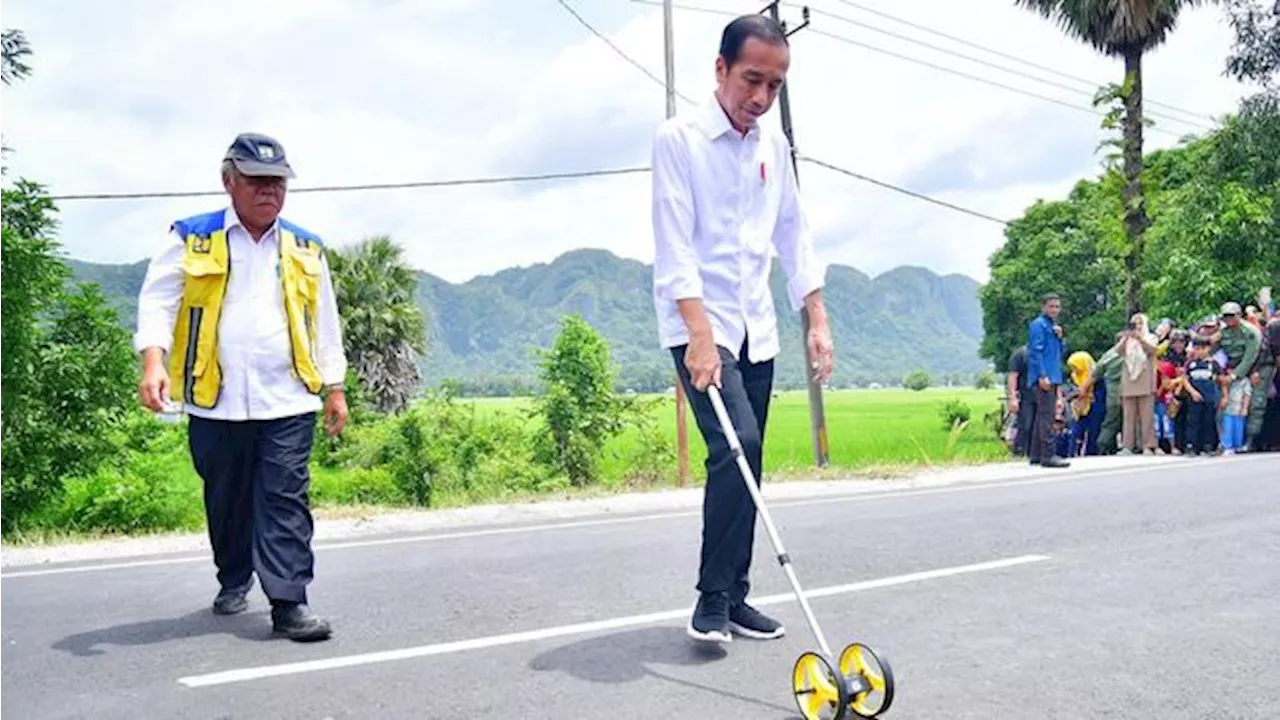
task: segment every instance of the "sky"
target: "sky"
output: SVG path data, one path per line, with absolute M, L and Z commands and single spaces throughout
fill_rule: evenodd
M 3 26 L 23 29 L 33 48 L 33 75 L 2 91 L 7 183 L 25 176 L 60 194 L 220 190 L 219 162 L 236 133 L 265 132 L 282 142 L 298 175 L 292 188 L 442 180 L 648 166 L 653 133 L 665 116 L 665 89 L 592 34 L 556 0 L 193 0 L 181 3 L 134 0 L 7 0 Z M 810 25 L 792 36 L 789 81 L 796 147 L 804 155 L 998 218 L 1015 218 L 1038 199 L 1056 199 L 1101 168 L 1097 144 L 1107 137 L 1089 100 L 1098 84 L 1120 81 L 1123 65 L 1062 34 L 1053 23 L 1006 0 L 814 0 Z M 551 260 L 575 248 L 600 248 L 648 263 L 652 258 L 649 174 L 640 173 L 553 181 L 289 195 L 283 215 L 339 246 L 384 233 L 400 242 L 413 266 L 453 282 Z M 822 257 L 876 275 L 906 263 L 986 281 L 988 258 L 1002 244 L 1004 227 L 802 161 L 798 169 L 803 200 Z M 1204 7 L 1185 13 L 1169 41 L 1143 61 L 1148 110 L 1163 114 L 1147 132 L 1147 149 L 1174 146 L 1185 133 L 1201 132 L 1251 91 L 1221 73 L 1232 35 L 1220 8 Z M 60 239 L 69 257 L 98 262 L 136 262 L 163 248 L 171 220 L 225 206 L 225 197 L 60 201 Z M 579 15 L 661 80 L 664 62 L 661 3 L 636 0 L 565 0 Z M 731 16 L 676 8 L 673 21 L 676 90 L 698 104 L 711 98 L 720 31 Z M 761 0 L 675 0 L 675 4 L 742 14 L 761 10 Z M 782 19 L 799 24 L 800 8 L 783 4 Z M 1089 81 L 1083 83 L 1033 68 L 1026 61 Z M 1033 74 L 1065 87 L 1044 84 L 998 68 Z M 1016 59 L 940 37 L 938 31 Z M 960 74 L 1044 96 L 1031 97 Z M 763 121 L 778 124 L 777 105 Z

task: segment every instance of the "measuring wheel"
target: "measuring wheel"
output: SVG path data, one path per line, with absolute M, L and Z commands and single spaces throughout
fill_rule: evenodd
M 850 698 L 842 679 L 823 656 L 813 652 L 805 652 L 798 659 L 794 667 L 793 678 L 793 689 L 797 706 L 805 720 L 838 720 L 844 716 Z
M 847 701 L 849 709 L 859 716 L 868 718 L 876 716 L 889 708 L 894 698 L 894 681 L 891 668 L 887 662 L 882 660 L 868 647 L 859 643 L 853 643 L 846 647 L 839 658 L 839 670 L 848 687 L 848 696 Z

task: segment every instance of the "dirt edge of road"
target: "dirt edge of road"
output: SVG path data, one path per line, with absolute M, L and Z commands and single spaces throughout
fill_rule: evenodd
M 570 522 L 626 515 L 658 514 L 697 510 L 702 503 L 701 486 L 678 489 L 663 489 L 585 498 L 551 498 L 525 503 L 482 505 L 440 510 L 366 509 L 342 509 L 336 518 L 317 511 L 315 541 L 321 548 L 325 543 L 448 530 L 463 530 L 515 524 Z M 1065 470 L 1047 470 L 1022 461 L 922 470 L 896 477 L 822 480 L 788 479 L 765 483 L 763 493 L 768 502 L 786 502 L 845 495 L 907 491 L 965 484 L 1018 481 L 1054 477 L 1153 469 L 1197 462 L 1225 462 L 1225 458 L 1195 460 L 1174 456 L 1113 456 L 1078 458 Z M 204 533 L 183 533 L 0 548 L 0 566 L 7 570 L 44 565 L 121 559 L 172 554 L 208 554 L 208 539 Z M 1244 460 L 1249 456 L 1238 456 L 1231 460 Z

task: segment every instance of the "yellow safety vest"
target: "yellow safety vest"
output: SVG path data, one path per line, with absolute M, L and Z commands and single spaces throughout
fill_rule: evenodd
M 218 360 L 218 332 L 230 271 L 230 250 L 224 224 L 225 210 L 176 221 L 173 226 L 186 245 L 183 260 L 184 286 L 169 357 L 172 400 L 207 409 L 216 406 L 222 390 L 222 369 Z M 311 393 L 319 394 L 324 385 L 316 361 L 316 321 L 322 269 L 323 243 L 312 233 L 281 219 L 279 223 L 280 273 L 293 359 L 293 374 Z

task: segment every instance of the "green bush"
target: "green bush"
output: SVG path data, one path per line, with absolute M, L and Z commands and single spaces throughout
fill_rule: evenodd
M 321 470 L 313 474 L 312 498 L 315 505 L 353 505 L 360 504 L 396 506 L 409 504 L 409 500 L 403 492 L 386 466 L 371 467 L 355 467 L 334 471 Z
M 550 472 L 535 461 L 523 418 L 502 413 L 485 419 L 477 418 L 474 405 L 459 405 L 447 390 L 425 399 L 390 422 L 386 445 L 374 455 L 379 463 L 386 465 L 393 479 L 407 500 L 417 505 L 432 506 L 495 498 L 505 494 L 540 490 L 549 479 Z
M 574 485 L 583 486 L 600 480 L 600 468 L 605 441 L 623 432 L 625 419 L 630 409 L 629 404 L 615 391 L 616 369 L 612 367 L 607 342 L 580 316 L 570 315 L 563 318 L 561 330 L 550 350 L 543 353 L 539 378 L 546 390 L 535 400 L 535 407 L 545 424 L 546 432 L 535 437 L 535 454 L 540 461 L 565 473 Z
M 911 390 L 922 391 L 928 388 L 932 383 L 932 379 L 928 372 L 922 369 L 918 369 L 911 372 L 904 378 L 903 383 L 904 387 Z
M 943 422 L 943 428 L 949 431 L 953 429 L 956 424 L 967 424 L 972 416 L 972 410 L 968 404 L 958 399 L 951 399 L 941 406 L 939 414 Z
M 33 515 L 32 524 L 39 528 L 87 532 L 120 533 L 198 529 L 204 521 L 201 484 L 190 465 L 185 432 L 181 426 L 163 424 L 144 411 L 136 411 L 114 427 L 104 440 L 122 449 L 115 456 L 99 465 L 91 473 L 66 479 L 61 495 Z

